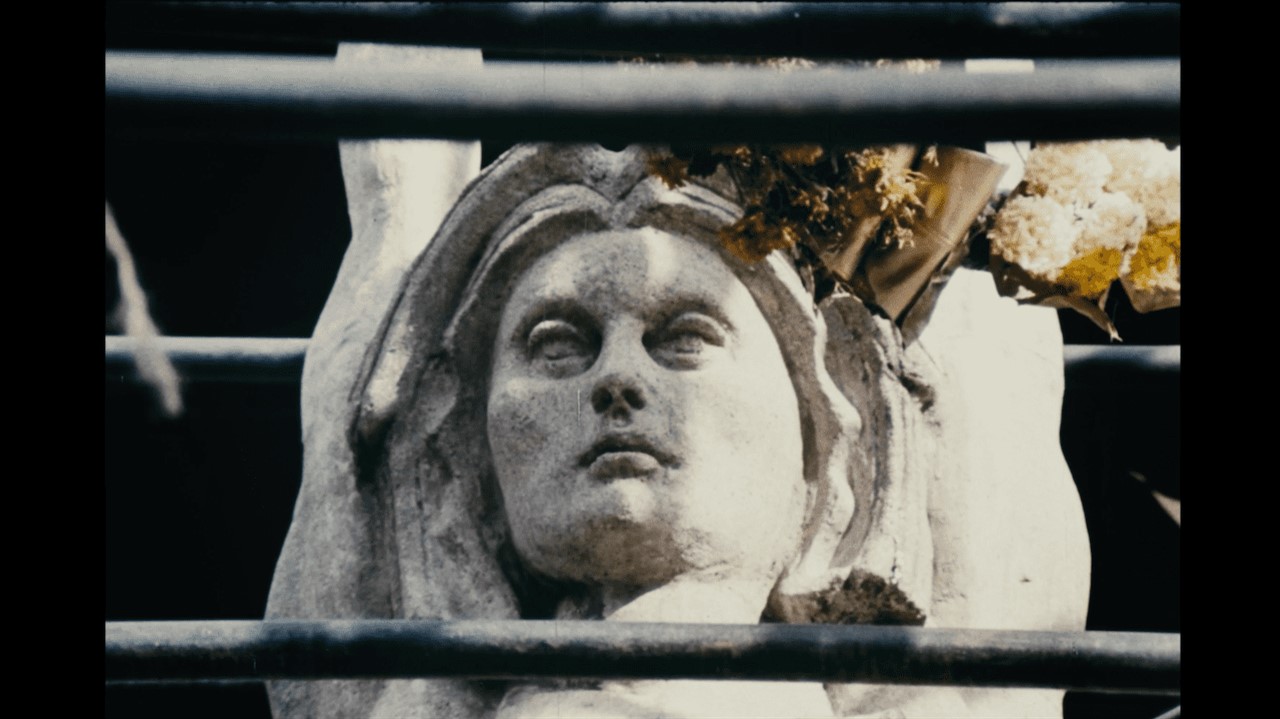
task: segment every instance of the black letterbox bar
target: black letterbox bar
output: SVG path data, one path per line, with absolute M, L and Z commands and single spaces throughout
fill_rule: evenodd
M 482 679 L 525 679 L 546 677 L 736 679 L 1054 688 L 1107 692 L 1180 694 L 1180 635 L 1150 633 L 1005 631 L 857 625 L 737 625 L 487 620 L 442 622 L 410 620 L 106 622 L 106 681 L 113 682 L 255 679 L 301 679 L 443 677 Z
M 1050 57 L 1170 56 L 1179 54 L 1180 7 L 1171 3 L 742 3 L 411 3 L 131 2 L 106 6 L 106 37 L 109 48 L 135 44 L 181 49 L 211 39 L 230 42 L 249 40 L 325 42 L 354 41 L 475 47 L 493 50 L 553 53 L 675 54 L 885 58 Z
M 783 70 L 760 66 L 702 66 L 495 62 L 473 69 L 422 71 L 338 65 L 328 58 L 107 51 L 105 57 L 106 130 L 158 134 L 254 135 L 280 139 L 423 137 L 508 141 L 689 142 L 960 143 L 1017 139 L 1055 140 L 1128 137 L 1178 137 L 1180 128 L 1180 60 L 1061 60 L 1018 74 L 965 73 L 960 67 L 922 73 L 847 67 Z

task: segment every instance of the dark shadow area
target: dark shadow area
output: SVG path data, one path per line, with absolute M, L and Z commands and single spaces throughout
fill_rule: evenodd
M 107 686 L 105 701 L 106 717 L 128 717 L 132 719 L 172 719 L 179 716 L 188 719 L 226 719 L 231 716 L 240 719 L 270 718 L 265 686 L 249 684 L 219 686 Z
M 1124 345 L 1180 345 L 1180 320 L 1181 308 L 1172 308 L 1144 314 L 1134 309 L 1127 296 L 1118 284 L 1113 286 L 1104 305 L 1104 310 L 1115 325 Z M 1060 310 L 1059 314 L 1064 340 L 1068 344 L 1109 345 L 1107 334 L 1082 315 L 1073 311 Z
M 335 277 L 351 233 L 336 145 L 108 141 L 105 154 L 106 198 L 131 251 L 154 318 L 161 331 L 169 335 L 212 336 L 308 337 Z M 115 268 L 107 259 L 107 310 L 114 308 Z M 108 315 L 108 333 L 115 332 Z
M 298 383 L 187 382 L 182 389 L 186 412 L 176 420 L 163 417 L 151 392 L 122 372 L 105 379 L 105 620 L 261 619 L 275 562 L 288 527 L 301 477 L 301 433 Z M 164 334 L 184 336 L 309 337 L 351 236 L 336 145 L 114 141 L 108 138 L 106 153 L 106 195 L 132 253 L 155 320 Z M 105 694 L 105 717 L 269 717 L 265 691 L 260 685 L 108 687 Z M 107 334 L 120 332 L 112 317 L 118 298 L 115 262 L 105 259 Z
M 1180 502 L 1180 373 L 1137 371 L 1085 364 L 1070 372 L 1064 402 L 1062 432 L 1063 449 L 1083 500 L 1093 556 L 1092 581 L 1087 630 L 1180 632 L 1180 527 L 1156 499 L 1155 493 Z M 1071 693 L 1065 701 L 1066 717 L 1155 717 L 1176 704 L 1178 698 Z

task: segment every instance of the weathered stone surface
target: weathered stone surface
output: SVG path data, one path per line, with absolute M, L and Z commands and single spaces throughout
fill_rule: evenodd
M 923 441 L 935 454 L 928 472 L 927 503 L 932 549 L 931 601 L 924 626 L 993 629 L 1083 630 L 1089 596 L 1090 554 L 1082 507 L 1058 441 L 1063 386 L 1062 339 L 1054 310 L 1025 306 L 999 296 L 989 273 L 960 268 L 942 292 L 928 326 L 902 356 L 905 383 L 924 409 Z M 1060 717 L 1062 692 L 1052 690 L 896 687 L 884 685 L 847 685 L 827 687 L 839 716 L 898 716 L 884 711 L 895 706 L 907 717 Z
M 562 617 L 610 621 L 789 622 L 875 621 L 983 628 L 1082 628 L 1088 588 L 1088 551 L 1079 504 L 1056 441 L 1063 376 L 1055 315 L 998 299 L 987 275 L 960 272 L 940 297 L 929 329 L 905 349 L 892 325 L 849 297 L 832 298 L 816 310 L 789 261 L 778 254 L 749 266 L 720 250 L 715 231 L 738 215 L 722 178 L 672 191 L 646 174 L 639 148 L 519 146 L 508 152 L 467 189 L 395 293 L 367 309 L 383 323 L 362 340 L 363 362 L 329 363 L 328 397 L 304 402 L 307 461 L 302 494 L 273 588 L 269 615 L 434 618 Z M 1060 713 L 1060 693 L 755 682 L 633 682 L 513 684 L 426 680 L 273 687 L 276 716 L 515 717 L 544 716 L 1044 716 Z
M 301 390 L 304 453 L 303 480 L 292 525 L 274 577 L 266 617 L 354 618 L 395 616 L 386 586 L 393 570 L 384 560 L 376 540 L 384 519 L 372 504 L 377 500 L 355 483 L 354 456 L 346 437 L 356 407 L 349 401 L 369 346 L 411 263 L 421 252 L 468 181 L 480 172 L 480 143 L 382 140 L 339 143 L 353 236 L 333 288 L 313 335 L 304 368 Z M 276 682 L 268 688 L 274 714 L 278 716 L 366 716 L 383 687 L 376 682 Z M 335 62 L 418 67 L 475 67 L 481 64 L 481 51 L 377 45 L 342 44 Z

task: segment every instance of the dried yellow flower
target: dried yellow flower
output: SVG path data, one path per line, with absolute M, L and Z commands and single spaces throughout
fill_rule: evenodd
M 827 188 L 816 187 L 812 189 L 799 189 L 791 196 L 791 203 L 792 207 L 800 210 L 805 217 L 806 222 L 817 223 L 822 223 L 828 219 L 832 209 L 825 199 L 833 192 Z
M 794 145 L 780 148 L 778 154 L 780 160 L 790 164 L 802 166 L 811 166 L 815 164 L 823 157 L 824 151 L 820 145 Z
M 1177 289 L 1180 285 L 1180 221 L 1143 235 L 1136 250 L 1130 259 L 1127 277 L 1132 285 L 1140 290 L 1159 289 Z
M 732 225 L 720 229 L 718 234 L 721 242 L 732 254 L 746 261 L 754 263 L 764 259 L 771 251 L 793 247 L 799 240 L 801 234 L 793 224 L 785 222 L 770 222 L 763 210 L 756 210 L 747 214 Z
M 1100 247 L 1092 251 L 1071 260 L 1062 270 L 1057 279 L 1058 284 L 1070 289 L 1072 293 L 1089 300 L 1095 300 L 1101 296 L 1119 276 L 1121 266 L 1124 256 L 1120 250 L 1107 247 Z
M 688 170 L 689 166 L 688 162 L 669 154 L 650 154 L 646 160 L 646 168 L 649 173 L 660 178 L 668 188 L 675 189 L 685 184 L 689 179 Z
M 747 145 L 718 145 L 711 148 L 711 154 L 726 156 L 745 164 L 750 164 L 755 154 L 751 147 Z
M 834 248 L 851 237 L 870 232 L 881 247 L 903 246 L 913 241 L 913 225 L 925 210 L 920 197 L 925 176 L 908 167 L 914 153 L 901 147 L 875 147 L 832 154 L 821 145 L 809 144 L 769 146 L 727 144 L 673 152 L 672 156 L 649 158 L 648 170 L 674 189 L 693 177 L 706 177 L 721 167 L 734 179 L 744 217 L 719 232 L 724 246 L 743 260 L 758 261 L 773 251 L 802 245 L 819 252 Z
M 853 177 L 850 183 L 847 208 L 859 218 L 879 214 L 885 218 L 879 236 L 881 247 L 910 245 L 912 239 L 911 226 L 925 207 L 918 194 L 926 180 L 924 174 L 908 169 L 898 169 L 889 164 L 887 151 L 882 148 L 870 148 L 847 154 L 853 166 Z

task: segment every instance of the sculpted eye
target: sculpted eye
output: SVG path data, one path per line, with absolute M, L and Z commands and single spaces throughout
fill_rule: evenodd
M 530 330 L 527 341 L 527 350 L 530 361 L 545 365 L 557 375 L 587 368 L 593 355 L 592 342 L 581 330 L 572 324 L 563 320 L 555 319 L 541 321 Z
M 650 350 L 659 360 L 678 367 L 687 367 L 694 366 L 706 359 L 708 355 L 716 349 L 724 347 L 727 340 L 727 331 L 718 321 L 700 313 L 685 313 L 674 318 L 654 336 L 650 343 Z

